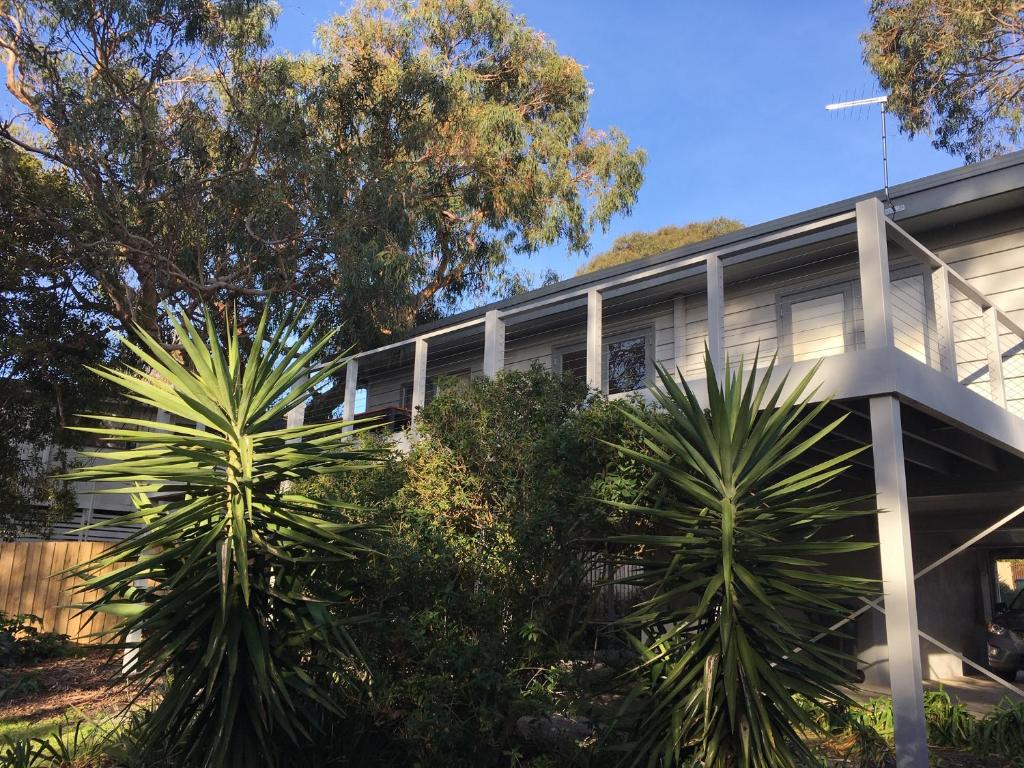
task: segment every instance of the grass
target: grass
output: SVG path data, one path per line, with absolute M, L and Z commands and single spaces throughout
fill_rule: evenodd
M 980 765 L 1004 765 L 1013 768 L 1024 768 L 1024 703 L 1006 700 L 983 718 L 976 718 L 944 691 L 925 692 L 924 703 L 929 745 L 933 751 L 933 765 L 941 766 Z M 829 735 L 816 744 L 832 763 L 859 768 L 873 768 L 896 765 L 892 748 L 893 732 L 892 703 L 888 698 L 875 698 L 863 705 L 846 711 L 825 711 L 805 702 L 800 705 L 807 707 L 816 721 Z M 994 762 L 987 761 L 977 762 L 968 759 L 972 755 L 978 758 L 995 758 Z
M 10 719 L 0 720 L 0 744 L 4 743 L 9 740 L 40 739 L 49 737 L 56 733 L 58 727 L 69 722 L 67 714 L 41 720 L 25 719 Z

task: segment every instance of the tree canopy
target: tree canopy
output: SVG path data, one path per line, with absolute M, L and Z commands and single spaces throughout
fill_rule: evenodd
M 931 133 L 934 145 L 971 163 L 1021 146 L 1024 111 L 1024 4 L 1018 0 L 872 0 L 870 7 L 871 28 L 862 36 L 864 57 L 889 95 L 888 109 L 899 117 L 901 129 L 910 135 Z
M 328 326 L 345 325 L 338 344 L 374 344 L 421 319 L 446 312 L 506 269 L 506 256 L 563 241 L 573 252 L 587 249 L 592 230 L 631 208 L 642 180 L 644 154 L 616 130 L 587 127 L 589 89 L 581 66 L 497 0 L 362 0 L 318 29 L 319 52 L 297 56 L 273 53 L 268 45 L 276 10 L 267 2 L 17 0 L 1 6 L 0 40 L 9 90 L 20 106 L 17 116 L 0 124 L 0 143 L 35 158 L 42 169 L 61 174 L 78 205 L 72 218 L 50 198 L 4 191 L 0 203 L 35 221 L 54 220 L 56 281 L 74 293 L 79 306 L 123 330 L 135 323 L 171 342 L 156 307 L 167 301 L 194 315 L 202 304 L 238 306 L 242 330 L 266 303 L 282 307 L 301 296 Z
M 589 273 L 604 268 L 629 262 L 691 244 L 704 241 L 743 228 L 742 222 L 722 216 L 707 220 L 694 222 L 681 226 L 671 225 L 663 227 L 653 232 L 634 232 L 618 237 L 610 249 L 593 257 L 577 271 L 578 275 Z
M 53 523 L 73 514 L 76 500 L 65 483 L 51 479 L 54 469 L 68 469 L 72 459 L 68 449 L 80 446 L 80 436 L 66 429 L 86 407 L 102 407 L 109 389 L 84 366 L 109 360 L 112 352 L 102 319 L 80 309 L 75 286 L 62 271 L 52 269 L 53 263 L 61 263 L 63 242 L 56 233 L 77 217 L 76 200 L 61 174 L 43 171 L 29 156 L 0 144 L 0 175 L 7 204 L 0 206 L 0 537 L 9 537 L 20 531 L 45 533 Z M 54 219 L 39 219 L 26 209 L 38 203 L 54 213 Z

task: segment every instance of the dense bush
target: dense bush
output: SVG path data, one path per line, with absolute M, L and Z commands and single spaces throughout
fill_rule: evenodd
M 445 388 L 420 414 L 417 439 L 408 455 L 393 455 L 375 470 L 355 476 L 312 481 L 305 489 L 312 495 L 346 496 L 370 511 L 353 513 L 355 521 L 380 531 L 366 586 L 367 612 L 380 618 L 353 629 L 374 676 L 370 729 L 374 749 L 360 760 L 382 764 L 493 766 L 529 749 L 516 734 L 516 720 L 527 714 L 572 709 L 572 692 L 583 677 L 572 673 L 580 660 L 592 657 L 598 638 L 594 622 L 595 592 L 585 581 L 599 554 L 599 542 L 622 524 L 616 511 L 595 502 L 594 497 L 633 498 L 644 479 L 638 464 L 612 450 L 605 441 L 630 442 L 637 435 L 620 410 L 576 382 L 535 368 Z
M 21 614 L 12 616 L 0 611 L 0 667 L 7 667 L 66 655 L 70 648 L 68 635 L 40 631 L 39 626 L 43 622 L 40 617 L 30 614 Z

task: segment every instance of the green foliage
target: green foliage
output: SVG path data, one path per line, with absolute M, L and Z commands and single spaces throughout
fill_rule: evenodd
M 719 379 L 707 355 L 708 409 L 684 381 L 681 387 L 664 369 L 654 397 L 668 416 L 659 422 L 630 416 L 645 434 L 646 453 L 625 446 L 621 452 L 645 464 L 656 476 L 646 502 L 619 505 L 655 528 L 651 534 L 615 536 L 614 541 L 645 549 L 638 560 L 644 570 L 632 581 L 644 589 L 646 597 L 624 623 L 645 640 L 635 642 L 643 655 L 637 687 L 624 710 L 624 726 L 632 730 L 623 762 L 666 768 L 695 762 L 707 768 L 739 765 L 781 768 L 812 758 L 798 730 L 816 725 L 792 697 L 797 693 L 812 701 L 849 702 L 842 688 L 853 681 L 853 661 L 829 647 L 827 627 L 848 612 L 843 602 L 869 593 L 870 581 L 827 573 L 821 559 L 864 549 L 871 545 L 835 537 L 822 529 L 862 512 L 864 499 L 841 500 L 827 488 L 856 451 L 808 465 L 797 461 L 839 425 L 841 419 L 821 429 L 811 426 L 827 404 L 806 402 L 814 369 L 785 396 L 783 386 L 768 390 L 775 363 L 757 376 L 755 360 L 748 378 L 740 365 Z
M 1005 756 L 1014 760 L 1014 766 L 1024 766 L 1024 702 L 1004 699 L 1001 703 L 981 719 L 974 731 L 973 749 L 980 754 L 993 754 Z
M 889 95 L 888 108 L 899 117 L 902 130 L 912 136 L 922 132 L 934 134 L 933 145 L 972 162 L 1020 147 L 1024 114 L 1024 75 L 1019 64 L 1024 53 L 1024 8 L 1018 0 L 873 0 L 870 5 L 871 29 L 862 35 L 864 57 Z
M 592 624 L 595 593 L 583 581 L 600 539 L 619 527 L 621 515 L 593 501 L 598 494 L 631 499 L 646 482 L 639 465 L 608 447 L 606 440 L 631 441 L 637 436 L 619 410 L 568 377 L 555 376 L 538 367 L 522 372 L 509 371 L 465 384 L 442 384 L 438 396 L 422 410 L 412 451 L 361 475 L 369 481 L 356 489 L 344 477 L 305 486 L 310 494 L 349 494 L 367 509 L 353 519 L 381 532 L 374 544 L 365 592 L 367 610 L 381 619 L 352 628 L 375 676 L 367 740 L 374 750 L 359 757 L 364 765 L 478 766 L 505 764 L 526 750 L 515 730 L 518 717 L 572 709 L 577 688 L 587 683 L 568 660 L 590 658 L 599 639 Z M 563 756 L 563 766 L 583 757 Z
M 611 249 L 595 256 L 577 271 L 578 276 L 601 269 L 626 263 L 665 252 L 688 245 L 705 241 L 743 228 L 743 224 L 736 220 L 723 217 L 717 217 L 709 220 L 693 222 L 682 226 L 669 225 L 652 232 L 633 232 L 616 238 Z
M 110 389 L 84 366 L 109 361 L 112 349 L 103 324 L 79 301 L 75 293 L 86 285 L 69 286 L 57 265 L 63 263 L 65 246 L 53 233 L 59 222 L 76 219 L 74 200 L 59 175 L 44 171 L 36 161 L 0 142 L 0 176 L 4 181 L 0 197 L 0 538 L 12 538 L 19 533 L 48 534 L 54 523 L 71 517 L 77 506 L 69 485 L 52 477 L 53 469 L 66 470 L 72 463 L 71 449 L 81 446 L 80 436 L 64 428 L 77 422 L 75 414 L 102 401 Z M 54 220 L 32 217 L 31 208 L 37 203 L 48 207 Z
M 980 719 L 972 715 L 963 704 L 952 699 L 942 688 L 936 691 L 924 691 L 924 708 L 928 744 L 933 747 L 968 751 L 980 756 L 996 756 L 1010 759 L 1013 766 L 1019 765 L 1024 754 L 1024 703 L 1005 699 Z M 878 696 L 863 704 L 848 705 L 820 704 L 803 700 L 798 702 L 814 721 L 818 730 L 829 735 L 826 744 L 830 753 L 837 754 L 849 765 L 859 768 L 876 768 L 880 766 L 895 766 L 895 755 L 893 749 L 894 727 L 892 699 Z
M 66 655 L 69 649 L 68 636 L 50 632 L 41 632 L 38 627 L 43 622 L 40 617 L 30 614 L 21 614 L 12 616 L 0 611 L 0 667 L 8 667 Z
M 61 201 L 28 191 L 11 201 L 25 221 L 52 222 L 50 237 L 61 279 L 124 331 L 135 322 L 169 342 L 171 329 L 160 321 L 160 302 L 170 301 L 198 317 L 203 304 L 235 302 L 246 334 L 269 299 L 278 312 L 297 298 L 314 304 L 326 328 L 345 324 L 338 346 L 369 345 L 457 305 L 467 293 L 484 290 L 505 268 L 509 252 L 529 252 L 562 240 L 572 250 L 586 250 L 592 232 L 634 205 L 646 157 L 616 129 L 594 130 L 586 124 L 590 90 L 582 67 L 498 0 L 360 0 L 316 30 L 318 51 L 296 57 L 268 49 L 277 6 L 265 0 L 199 3 L 182 0 L 22 0 L 5 4 L 0 30 L 9 93 L 19 104 L 17 117 L 0 125 L 0 144 L 28 153 L 66 180 L 80 206 L 71 218 Z
M 136 510 L 109 524 L 144 524 L 137 532 L 78 569 L 87 577 L 81 588 L 102 593 L 83 609 L 110 612 L 123 618 L 114 631 L 115 646 L 136 651 L 133 672 L 141 676 L 143 692 L 168 677 L 139 746 L 150 757 L 180 746 L 181 764 L 254 766 L 286 763 L 292 746 L 318 737 L 312 727 L 324 707 L 338 715 L 314 678 L 325 667 L 338 688 L 356 684 L 366 673 L 345 626 L 353 613 L 353 568 L 364 549 L 354 538 L 356 526 L 338 520 L 344 501 L 310 498 L 290 490 L 287 484 L 320 475 L 353 473 L 365 466 L 373 453 L 353 447 L 341 421 L 285 428 L 283 417 L 344 363 L 335 360 L 304 377 L 330 339 L 311 344 L 294 316 L 270 330 L 264 313 L 250 345 L 242 344 L 233 321 L 223 328 L 224 343 L 208 314 L 204 336 L 186 317 L 167 315 L 181 349 L 180 358 L 165 352 L 159 341 L 138 328 L 137 342 L 121 340 L 143 366 L 97 372 L 120 387 L 128 399 L 169 414 L 170 423 L 151 419 L 124 419 L 124 428 L 82 428 L 114 441 L 132 441 L 134 448 L 85 454 L 101 461 L 78 469 L 70 479 L 111 483 L 112 488 L 133 494 Z M 330 566 L 339 576 L 331 588 L 314 574 Z
M 5 733 L 0 736 L 0 768 L 141 768 L 173 768 L 182 764 L 180 754 L 171 751 L 155 756 L 141 750 L 142 736 L 147 727 L 148 709 L 135 709 L 128 713 L 110 716 L 88 717 L 78 710 L 71 710 L 62 717 L 34 724 L 20 733 Z

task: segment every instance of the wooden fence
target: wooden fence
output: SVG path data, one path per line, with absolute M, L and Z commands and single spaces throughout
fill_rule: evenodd
M 84 643 L 101 642 L 91 634 L 111 627 L 118 621 L 117 617 L 107 614 L 81 614 L 73 604 L 85 602 L 91 597 L 91 593 L 75 593 L 71 590 L 81 580 L 61 574 L 65 569 L 89 560 L 112 546 L 112 542 L 68 541 L 0 541 L 0 610 L 9 616 L 21 614 L 34 614 L 42 619 L 41 629 L 68 635 L 74 640 Z

